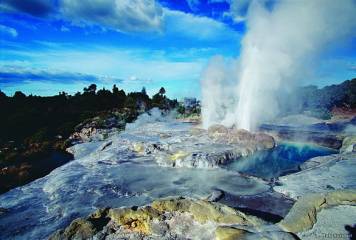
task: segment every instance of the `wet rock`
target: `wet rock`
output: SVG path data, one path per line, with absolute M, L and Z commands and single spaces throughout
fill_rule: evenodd
M 83 128 L 79 131 L 73 133 L 68 139 L 71 143 L 72 144 L 76 144 L 81 143 L 90 142 L 94 140 L 103 140 L 107 138 L 108 134 L 112 133 L 113 131 L 109 129 L 101 129 L 93 127 L 85 127 L 87 128 Z
M 110 141 L 106 142 L 101 148 L 101 151 L 103 151 L 107 148 L 112 145 L 112 141 Z
M 342 143 L 342 146 L 340 150 L 340 153 L 355 152 L 356 152 L 356 136 L 347 136 L 349 137 L 345 137 Z
M 273 137 L 267 134 L 259 132 L 257 133 L 252 133 L 246 130 L 233 128 L 229 129 L 221 125 L 214 125 L 208 128 L 208 135 L 212 140 L 223 143 L 231 144 L 235 144 L 243 146 L 253 152 L 257 150 L 268 149 L 275 147 L 275 142 Z
M 217 125 L 210 126 L 208 129 L 208 136 L 213 139 L 218 139 L 226 137 L 228 134 L 228 130 L 225 126 L 216 124 Z
M 217 227 L 215 234 L 216 240 L 233 240 L 240 239 L 249 232 L 245 230 L 232 227 L 229 227 L 224 226 L 220 227 Z
M 259 148 L 266 149 L 271 149 L 275 147 L 275 142 L 273 137 L 267 134 L 263 133 L 258 133 L 254 135 L 254 140 L 260 145 Z
M 333 206 L 342 205 L 352 205 L 356 204 L 356 190 L 340 190 L 338 191 L 334 191 L 324 194 L 312 194 L 301 197 L 294 205 L 288 214 L 279 224 L 280 227 L 286 231 L 289 231 L 295 233 L 302 232 L 311 229 L 317 221 L 317 214 L 321 209 Z
M 217 240 L 221 239 L 222 240 L 227 240 L 250 239 L 267 239 L 290 240 L 294 240 L 299 239 L 298 237 L 288 232 L 284 232 L 272 225 L 271 226 L 265 225 L 267 226 L 263 226 L 256 231 L 255 229 L 245 228 L 241 228 L 233 226 L 220 226 L 216 228 L 215 235 L 215 239 Z
M 304 128 L 293 126 L 283 126 L 263 124 L 260 128 L 260 130 L 269 134 L 273 136 L 282 141 L 300 141 L 313 143 L 322 146 L 334 149 L 339 149 L 342 145 L 342 136 L 339 135 L 339 133 L 327 131 Z
M 156 160 L 159 164 L 163 166 L 182 167 L 207 168 L 211 168 L 216 167 L 220 165 L 224 165 L 241 157 L 244 153 L 239 149 L 234 149 L 230 147 L 226 146 L 219 146 L 215 148 L 212 144 L 206 152 L 202 149 L 191 149 L 186 152 L 182 150 L 172 153 L 161 152 L 155 156 Z
M 213 125 L 207 131 L 202 129 L 195 128 L 186 130 L 162 139 L 161 135 L 165 131 L 158 131 L 147 136 L 141 135 L 146 141 L 133 141 L 129 144 L 131 150 L 141 155 L 152 155 L 159 165 L 173 167 L 213 168 L 221 165 L 225 165 L 240 158 L 251 154 L 258 150 L 274 148 L 275 143 L 273 137 L 263 133 L 254 134 L 245 130 L 235 129 L 229 129 L 221 125 Z M 153 141 L 147 141 L 148 138 Z
M 242 142 L 246 142 L 253 141 L 254 139 L 254 134 L 246 130 L 242 129 L 237 129 L 233 128 L 229 133 L 230 141 L 237 143 Z
M 52 240 L 83 239 L 88 239 L 94 236 L 95 232 L 96 234 L 94 227 L 92 223 L 86 220 L 82 219 L 76 219 L 64 230 L 58 231 L 52 236 L 48 239 Z
M 338 154 L 336 155 L 325 156 L 315 157 L 311 159 L 310 159 L 303 163 L 299 166 L 300 170 L 304 170 L 309 169 L 320 166 L 324 164 L 325 164 L 341 160 L 343 157 L 340 155 Z
M 351 189 L 356 189 L 355 180 L 356 180 L 354 172 L 356 165 L 356 153 L 348 153 L 346 154 L 338 154 L 316 158 L 309 160 L 300 166 L 302 171 L 284 176 L 279 178 L 280 186 L 273 186 L 274 190 L 283 194 L 291 198 L 296 199 L 310 193 L 325 193 L 330 192 L 330 185 L 336 190 Z
M 232 207 L 250 215 L 252 215 L 262 219 L 266 221 L 276 223 L 282 220 L 286 216 L 293 205 L 295 201 L 286 197 L 282 194 L 272 191 L 265 192 L 253 195 L 246 195 L 238 196 L 227 193 L 225 193 L 223 198 L 219 202 L 228 206 Z
M 206 131 L 207 130 L 196 127 L 194 127 L 190 129 L 190 134 L 192 134 L 194 136 L 198 136 L 202 135 L 206 133 Z
M 170 212 L 174 211 L 183 212 L 187 212 L 191 213 L 195 220 L 201 223 L 206 223 L 204 222 L 211 221 L 221 223 L 233 223 L 245 225 L 252 225 L 261 223 L 254 217 L 249 217 L 244 214 L 224 205 L 201 200 L 179 199 L 171 199 L 167 200 L 154 201 L 152 204 L 152 207 L 162 212 Z
M 144 147 L 142 143 L 134 143 L 133 146 L 133 150 L 138 153 L 143 154 L 144 150 Z
M 212 194 L 208 196 L 207 200 L 212 202 L 216 202 L 223 198 L 224 196 L 224 192 L 220 190 L 215 190 L 211 193 Z
M 124 110 L 124 112 L 115 112 L 105 113 L 104 115 L 95 117 L 87 120 L 83 122 L 75 127 L 75 132 L 71 134 L 68 139 L 69 143 L 73 145 L 80 143 L 90 142 L 94 140 L 102 140 L 106 139 L 109 134 L 113 132 L 113 130 L 123 129 L 127 120 L 129 113 Z
M 153 236 L 158 239 L 178 239 L 197 238 L 196 234 L 205 235 L 205 239 L 212 239 L 216 236 L 219 239 L 230 239 L 248 232 L 247 230 L 226 227 L 226 224 L 235 224 L 253 229 L 265 223 L 265 222 L 255 217 L 247 215 L 224 205 L 207 201 L 181 198 L 155 200 L 151 205 L 139 207 L 108 209 L 97 211 L 85 219 L 78 219 L 72 222 L 66 229 L 58 231 L 49 238 L 52 239 L 83 239 L 92 238 L 96 239 L 100 236 L 106 236 L 110 239 L 151 239 Z
M 152 233 L 151 228 L 151 224 L 152 220 L 161 218 L 159 212 L 155 209 L 149 206 L 144 207 L 140 208 L 134 207 L 136 208 L 118 209 L 111 209 L 109 213 L 109 218 L 117 224 L 123 226 L 124 228 L 134 232 L 136 232 L 147 235 Z
M 105 225 L 109 222 L 108 213 L 108 209 L 98 209 L 86 219 L 80 218 L 73 221 L 68 227 L 63 230 L 59 230 L 49 237 L 50 240 L 58 240 L 83 239 L 88 239 L 92 237 L 97 233 L 103 229 Z
M 270 231 L 266 230 L 266 231 L 252 233 L 250 234 L 246 234 L 246 239 L 264 239 L 288 240 L 299 240 L 300 238 L 296 235 L 292 233 L 288 232 L 278 231 Z
M 298 233 L 299 238 L 304 240 L 327 239 L 341 239 L 350 240 L 355 239 L 355 231 L 352 235 L 352 230 L 350 225 L 356 221 L 356 206 L 346 205 L 334 206 L 336 207 L 325 208 L 320 211 L 317 216 L 317 221 L 313 228 L 307 231 Z
M 8 210 L 5 208 L 0 207 L 0 216 L 6 213 Z
M 170 160 L 174 161 L 181 160 L 187 157 L 190 154 L 187 152 L 185 152 L 181 150 L 179 151 L 178 151 L 170 156 Z

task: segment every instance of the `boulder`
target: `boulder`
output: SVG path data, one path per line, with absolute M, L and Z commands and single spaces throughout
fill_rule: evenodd
M 207 198 L 207 200 L 212 202 L 216 202 L 223 198 L 224 196 L 224 192 L 220 190 L 214 190 Z
M 133 149 L 136 153 L 143 154 L 145 149 L 144 148 L 143 144 L 141 143 L 134 143 L 133 145 Z
M 217 124 L 215 125 L 213 125 L 208 128 L 208 136 L 213 139 L 215 140 L 220 139 L 226 137 L 228 133 L 228 129 L 225 126 Z
M 54 234 L 49 237 L 49 240 L 66 240 L 75 239 L 82 240 L 91 238 L 97 233 L 103 229 L 105 225 L 109 222 L 108 213 L 109 209 L 98 209 L 87 218 L 79 218 L 73 221 L 67 228 L 60 230 L 56 231 Z
M 356 152 L 356 136 L 348 136 L 346 137 L 345 137 L 342 143 L 342 146 L 340 150 L 340 153 L 355 152 Z
M 326 193 L 336 189 L 340 190 L 345 189 L 355 189 L 355 175 L 354 170 L 356 166 L 356 153 L 348 153 L 346 154 L 334 154 L 332 155 L 314 158 L 307 161 L 300 166 L 301 171 L 283 176 L 278 178 L 278 185 L 273 186 L 274 191 L 279 192 L 295 200 L 310 193 Z
M 178 167 L 201 168 L 213 168 L 221 165 L 225 165 L 232 161 L 236 160 L 242 156 L 248 154 L 243 151 L 246 149 L 234 148 L 231 146 L 216 147 L 211 144 L 210 148 L 205 151 L 204 149 L 189 149 L 187 152 L 180 150 L 174 153 L 160 152 L 155 155 L 155 158 L 158 164 L 162 166 Z
M 231 143 L 243 143 L 250 142 L 254 140 L 254 135 L 250 132 L 246 130 L 242 129 L 236 129 L 234 128 L 229 131 L 229 136 L 228 141 Z
M 317 214 L 321 209 L 333 206 L 342 205 L 352 205 L 356 204 L 356 190 L 339 190 L 335 191 L 322 194 L 323 193 L 311 194 L 302 197 L 295 203 L 290 211 L 287 215 L 279 224 L 279 225 L 283 230 L 295 233 L 307 231 L 313 227 L 317 220 Z
M 170 160 L 174 161 L 181 160 L 185 158 L 189 155 L 191 155 L 187 152 L 185 152 L 181 150 L 178 151 L 170 156 Z
M 217 142 L 236 145 L 243 146 L 253 152 L 257 150 L 270 149 L 275 147 L 275 142 L 273 137 L 265 133 L 259 132 L 257 133 L 253 133 L 243 129 L 227 128 L 221 125 L 214 125 L 208 128 L 208 136 L 213 140 Z
M 260 147 L 260 148 L 265 149 L 271 149 L 275 147 L 275 141 L 273 137 L 267 134 L 263 133 L 257 133 L 254 135 L 254 139 Z
M 190 239 L 194 233 L 196 228 L 206 232 L 207 239 L 212 239 L 216 236 L 217 239 L 232 239 L 243 234 L 248 231 L 235 228 L 229 228 L 225 225 L 230 224 L 254 228 L 266 223 L 256 217 L 250 216 L 222 204 L 209 202 L 210 201 L 179 198 L 170 199 L 156 200 L 149 205 L 140 207 L 105 209 L 96 211 L 87 218 L 82 218 L 74 220 L 68 227 L 53 234 L 49 239 L 86 239 L 91 238 L 98 239 L 102 236 L 106 236 L 113 235 L 108 239 L 150 239 L 154 236 L 158 239 L 170 239 L 175 236 L 179 239 Z
M 224 205 L 217 203 L 212 203 L 207 201 L 201 200 L 179 199 L 171 199 L 167 200 L 161 200 L 152 202 L 152 207 L 162 212 L 170 212 L 174 211 L 183 212 L 189 212 L 197 222 L 204 223 L 210 221 L 221 223 L 229 224 L 233 223 L 237 224 L 248 225 L 256 222 L 252 216 L 250 220 L 245 214 L 244 214 Z
M 249 232 L 245 230 L 232 227 L 225 226 L 217 227 L 217 228 L 215 232 L 215 239 L 218 240 L 232 240 L 243 239 L 241 238 Z
M 88 239 L 94 236 L 96 232 L 94 227 L 92 223 L 84 219 L 76 219 L 64 230 L 57 231 L 57 232 L 48 239 L 53 240 L 57 240 L 82 239 L 80 240 Z
M 144 206 L 146 207 L 138 208 L 135 207 L 133 208 L 111 209 L 109 212 L 109 218 L 113 221 L 118 225 L 122 226 L 126 229 L 131 231 L 140 233 L 146 235 L 152 234 L 151 228 L 151 224 L 153 220 L 161 219 L 161 216 L 157 210 L 149 206 Z

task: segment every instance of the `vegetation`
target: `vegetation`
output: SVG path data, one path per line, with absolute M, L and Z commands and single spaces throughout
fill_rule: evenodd
M 189 108 L 184 106 L 184 104 L 180 103 L 177 108 L 178 118 L 184 118 L 199 117 L 201 114 L 201 109 L 200 105 L 192 106 L 194 107 L 189 107 Z
M 103 89 L 97 90 L 95 83 L 83 89 L 83 92 L 78 92 L 73 96 L 61 91 L 58 95 L 47 97 L 34 96 L 32 95 L 27 96 L 18 90 L 11 98 L 0 91 L 0 170 L 0 192 L 5 191 L 14 186 L 21 185 L 46 174 L 59 164 L 46 164 L 38 158 L 50 160 L 53 150 L 62 151 L 68 146 L 67 138 L 76 130 L 78 125 L 96 116 L 102 116 L 102 120 L 109 116 L 114 112 L 123 118 L 122 121 L 127 122 L 131 122 L 141 113 L 155 107 L 167 110 L 177 106 L 177 101 L 168 99 L 165 95 L 166 91 L 163 87 L 151 99 L 147 94 L 144 87 L 141 92 L 134 92 L 126 94 L 123 90 L 119 90 L 115 84 L 111 90 Z M 49 166 L 46 170 L 42 172 L 38 170 L 34 176 L 34 172 L 38 164 Z
M 327 86 L 323 88 L 319 88 L 315 86 L 300 87 L 292 96 L 288 96 L 289 101 L 290 105 L 287 106 L 287 112 L 298 113 L 303 112 L 312 116 L 327 119 L 331 118 L 331 113 L 334 108 L 342 108 L 347 110 L 356 109 L 356 78 L 345 81 L 340 84 Z

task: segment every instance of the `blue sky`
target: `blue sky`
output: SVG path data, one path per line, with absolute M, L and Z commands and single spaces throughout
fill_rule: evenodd
M 0 89 L 10 96 L 19 89 L 27 94 L 50 95 L 65 91 L 71 94 L 81 90 L 91 83 L 96 83 L 99 88 L 105 87 L 110 89 L 115 84 L 126 91 L 140 91 L 144 85 L 150 95 L 156 92 L 161 86 L 165 87 L 170 97 L 181 98 L 185 96 L 200 96 L 200 75 L 210 59 L 216 55 L 221 55 L 227 59 L 238 58 L 240 50 L 240 42 L 246 30 L 244 17 L 250 0 L 163 0 L 159 1 L 149 0 L 1 0 L 0 5 Z M 352 41 L 347 51 L 333 51 L 316 71 L 316 84 L 321 86 L 342 81 L 354 77 L 356 72 L 356 62 L 355 51 L 356 41 Z M 276 1 L 266 1 L 271 4 Z

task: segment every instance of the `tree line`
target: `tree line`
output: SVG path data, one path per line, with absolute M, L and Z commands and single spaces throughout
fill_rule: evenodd
M 102 89 L 98 90 L 96 84 L 92 84 L 72 96 L 63 91 L 54 96 L 45 97 L 30 95 L 27 96 L 19 90 L 12 96 L 8 96 L 0 90 L 0 133 L 0 145 L 6 144 L 10 140 L 18 143 L 27 142 L 43 141 L 51 139 L 58 135 L 67 138 L 73 131 L 75 126 L 87 119 L 95 116 L 102 112 L 111 110 L 120 111 L 127 113 L 127 121 L 131 121 L 135 119 L 137 115 L 154 107 L 162 109 L 169 109 L 177 106 L 177 100 L 171 100 L 165 96 L 166 92 L 163 87 L 155 94 L 151 98 L 147 95 L 145 87 L 139 92 L 124 93 L 126 92 L 113 84 L 112 90 Z

